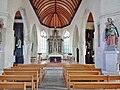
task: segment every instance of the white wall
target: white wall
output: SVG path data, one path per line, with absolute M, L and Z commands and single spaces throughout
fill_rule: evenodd
M 31 5 L 30 4 L 29 0 L 0 0 L 0 6 L 1 4 L 0 12 L 0 16 L 1 14 L 5 22 L 5 26 L 6 26 L 4 31 L 5 35 L 4 38 L 5 36 L 4 45 L 5 43 L 4 48 L 4 66 L 2 67 L 8 67 L 12 66 L 12 65 L 14 61 L 13 53 L 14 47 L 14 35 L 13 28 L 15 13 L 19 10 L 21 13 L 24 25 L 24 57 L 25 63 L 29 63 L 30 61 L 30 56 L 31 40 L 30 35 L 31 37 L 30 33 L 32 29 L 32 27 L 35 23 L 37 29 L 38 35 L 40 30 L 42 26 L 41 24 L 40 26 L 40 23 Z M 38 38 L 38 42 L 39 40 L 41 38 Z
M 71 32 L 71 45 L 70 43 L 72 50 L 75 48 L 72 48 L 73 38 L 73 33 L 77 24 L 78 28 L 78 34 L 79 38 L 78 41 L 80 53 L 80 63 L 85 63 L 85 33 L 86 25 L 89 13 L 91 12 L 93 16 L 95 29 L 95 39 L 94 37 L 95 45 L 95 63 L 97 67 L 103 67 L 103 55 L 104 45 L 103 34 L 105 27 L 106 18 L 109 17 L 113 18 L 116 26 L 117 26 L 119 33 L 120 31 L 120 0 L 82 0 L 82 2 L 70 25 L 62 29 L 63 33 L 66 29 Z M 4 38 L 3 45 L 4 43 L 3 52 L 3 61 L 1 58 L 0 61 L 4 62 L 4 66 L 2 67 L 7 67 L 12 66 L 12 65 L 14 61 L 13 53 L 14 47 L 14 34 L 13 30 L 14 18 L 16 11 L 20 10 L 20 11 L 22 15 L 23 21 L 25 25 L 24 28 L 24 53 L 25 63 L 29 63 L 30 61 L 30 55 L 31 41 L 31 37 L 30 39 L 32 27 L 35 23 L 37 29 L 38 43 L 38 52 L 40 52 L 40 30 L 44 29 L 44 28 L 48 31 L 49 31 L 48 28 L 45 27 L 41 25 L 31 5 L 30 4 L 29 0 L 0 0 L 0 18 L 2 18 L 4 19 L 3 40 Z M 100 24 L 100 47 L 98 47 L 98 24 Z M 118 48 L 119 50 L 120 48 L 120 44 L 119 44 Z M 120 54 L 119 57 L 117 58 L 120 58 Z M 62 35 L 62 32 L 61 33 Z
M 119 20 L 120 16 L 120 0 L 113 0 L 115 1 L 109 0 L 83 0 L 77 12 L 74 17 L 72 22 L 68 28 L 68 30 L 69 28 L 72 34 L 75 26 L 76 25 L 78 26 L 79 36 L 80 36 L 79 40 L 80 58 L 80 63 L 85 63 L 85 51 L 86 53 L 85 48 L 85 31 L 87 19 L 90 12 L 92 13 L 94 21 L 95 31 L 94 35 L 95 37 L 94 36 L 95 56 L 95 61 L 96 67 L 97 67 L 103 68 L 104 58 L 103 53 L 104 55 L 104 47 L 105 43 L 103 37 L 103 33 L 105 29 L 105 23 L 107 18 L 109 17 L 113 19 L 115 23 L 116 27 L 117 26 L 119 33 L 120 31 L 120 18 Z M 98 26 L 100 23 L 100 45 L 98 48 Z M 120 52 L 118 57 L 119 63 L 120 61 Z M 120 50 L 120 43 L 118 46 L 118 50 Z M 71 40 L 72 42 L 74 41 L 72 40 Z M 107 7 L 106 5 L 107 3 Z M 71 37 L 73 37 L 72 35 Z
M 115 1 L 109 0 L 101 0 L 101 11 L 100 22 L 100 26 L 101 30 L 100 28 L 101 32 L 101 44 L 102 48 L 104 48 L 104 44 L 105 44 L 103 37 L 105 37 L 103 35 L 105 28 L 105 22 L 107 22 L 106 18 L 107 19 L 108 18 L 112 18 L 114 22 L 115 26 L 116 26 L 119 33 L 120 35 L 120 0 L 113 0 Z M 119 38 L 118 51 L 120 51 L 120 36 Z M 120 52 L 118 55 L 118 63 L 120 63 Z M 104 63 L 104 58 L 103 61 Z
M 102 67 L 101 64 L 102 63 L 98 56 L 100 53 L 99 48 L 97 48 L 97 43 L 98 45 L 97 40 L 98 37 L 97 32 L 97 28 L 98 30 L 97 26 L 99 22 L 100 12 L 100 0 L 83 0 L 76 14 L 75 15 L 75 16 L 72 21 L 70 25 L 71 26 L 66 27 L 69 29 L 70 29 L 71 33 L 75 32 L 74 31 L 75 25 L 79 26 L 78 27 L 79 37 L 78 43 L 79 43 L 80 56 L 79 61 L 80 59 L 80 63 L 85 63 L 85 52 L 86 54 L 85 47 L 85 33 L 86 25 L 89 13 L 91 12 L 93 16 L 94 20 L 95 32 L 95 39 L 94 37 L 95 41 L 94 39 L 95 43 L 95 62 L 97 67 Z M 72 35 L 71 37 L 73 37 Z M 73 41 L 72 39 L 71 41 Z
M 72 52 L 74 57 L 75 55 L 75 60 L 77 63 L 77 48 L 79 48 L 79 37 L 78 33 L 79 35 L 78 30 L 78 26 L 77 25 L 75 26 L 73 32 L 74 30 L 73 35 L 72 48 Z
M 32 44 L 30 51 L 31 49 L 31 57 L 37 57 L 38 46 L 38 42 L 37 38 L 38 40 L 37 33 L 36 25 L 33 25 L 32 31 L 31 34 L 31 46 Z
M 1 55 L 0 60 L 1 63 L 0 64 L 0 74 L 4 66 L 4 61 L 5 57 L 4 53 L 5 49 L 4 51 L 5 47 L 4 49 L 5 45 L 5 36 L 7 24 L 8 13 L 7 10 L 7 4 L 8 6 L 7 0 L 0 0 L 0 18 L 4 19 L 3 20 L 3 24 L 4 23 L 3 29 L 0 29 L 2 32 L 2 43 L 1 41 L 2 45 L 2 49 L 0 51 L 0 57 Z

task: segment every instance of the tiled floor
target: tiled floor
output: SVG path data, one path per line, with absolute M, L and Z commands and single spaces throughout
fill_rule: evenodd
M 47 74 L 46 74 L 44 79 L 42 85 L 41 84 L 39 90 L 66 90 L 64 81 L 63 77 L 62 68 L 58 67 L 48 67 L 47 70 Z

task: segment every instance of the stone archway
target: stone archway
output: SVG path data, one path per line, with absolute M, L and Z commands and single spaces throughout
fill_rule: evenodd
M 94 26 L 94 22 L 92 13 L 90 12 L 87 20 L 85 34 L 85 44 L 86 48 L 85 61 L 86 64 L 93 64 L 94 62 L 94 51 L 95 53 L 94 49 L 95 51 L 94 46 L 94 33 L 95 31 Z
M 13 63 L 18 64 L 23 64 L 24 62 L 23 50 L 24 40 L 24 30 L 23 32 L 24 27 L 23 20 L 22 22 L 22 17 L 20 11 L 17 11 L 15 15 L 14 22 L 14 27 L 13 25 L 14 29 L 13 27 L 14 33 L 14 50 L 15 62 Z

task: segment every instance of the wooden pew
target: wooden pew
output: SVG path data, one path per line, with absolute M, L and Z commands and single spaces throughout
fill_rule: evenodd
M 34 77 L 34 81 L 36 81 L 36 87 L 38 90 L 39 84 L 39 79 L 38 72 L 36 71 L 7 71 L 2 73 L 4 74 L 2 75 L 33 75 Z
M 102 70 L 99 68 L 76 68 L 72 67 L 74 68 L 66 68 L 65 67 L 64 72 L 69 71 L 98 71 L 102 73 Z
M 100 75 L 100 72 L 98 71 L 67 71 L 67 73 L 65 79 L 65 83 L 68 88 L 68 79 L 69 75 Z
M 118 89 L 119 90 L 120 88 L 120 82 L 73 82 L 72 85 L 73 89 L 72 87 L 72 90 L 79 89 Z
M 43 73 L 41 69 L 42 68 L 30 68 L 32 67 L 28 68 L 23 68 L 25 67 L 21 68 L 20 67 L 18 68 L 6 68 L 5 67 L 4 72 L 9 71 L 38 71 L 39 82 L 41 83 L 43 79 Z
M 95 68 L 95 65 L 93 64 L 67 64 L 62 67 L 64 68 L 72 67 L 79 68 Z
M 108 80 L 108 82 L 115 80 L 120 80 L 120 75 L 109 75 Z
M 68 76 L 69 75 L 100 75 L 100 72 L 98 71 L 67 71 L 66 75 Z
M 82 80 L 82 82 L 86 81 L 90 82 L 89 81 L 99 82 L 103 81 L 101 82 L 109 82 L 113 80 L 120 80 L 120 75 L 69 75 L 68 78 L 68 83 L 67 87 L 68 85 L 68 90 L 69 90 L 69 89 L 72 84 L 72 82 L 81 82 Z
M 47 64 L 19 64 L 16 66 L 14 67 L 32 67 L 33 68 L 34 67 L 44 69 L 46 65 Z M 14 68 L 13 66 L 12 68 Z
M 46 64 L 18 64 L 17 66 L 13 67 L 10 68 L 37 68 L 42 70 L 42 72 L 43 78 L 45 76 L 46 72 L 46 66 L 45 68 Z
M 100 72 L 98 71 L 67 71 L 66 76 L 67 77 L 70 75 L 100 75 Z
M 67 70 L 69 69 L 70 70 L 71 69 L 75 71 L 75 69 L 78 70 L 78 69 L 81 70 L 85 70 L 89 71 L 91 69 L 94 70 L 95 69 L 95 65 L 93 64 L 67 64 L 63 66 L 63 74 L 64 78 L 65 78 Z M 87 70 L 88 68 L 89 70 Z
M 65 79 L 67 72 L 68 71 L 72 71 L 70 72 L 75 71 L 99 71 L 101 75 L 102 73 L 101 69 L 97 68 L 89 69 L 91 68 L 85 68 L 87 69 L 81 68 L 66 68 L 66 70 L 65 68 L 63 72 L 63 76 Z
M 104 82 L 102 81 L 108 81 L 108 76 L 100 75 L 69 75 L 68 78 L 67 82 L 67 86 L 68 90 L 70 90 L 70 88 L 72 84 L 72 82 L 83 82 L 86 81 L 84 82 L 88 81 L 86 82 L 93 81 L 100 82 L 100 81 Z
M 35 90 L 35 86 L 34 79 L 32 75 L 0 75 L 0 81 L 2 82 L 6 81 L 4 82 L 17 82 L 15 81 L 20 82 L 18 81 L 22 82 L 26 82 L 26 86 L 31 86 L 32 88 L 32 90 Z
M 26 83 L 24 82 L 0 82 L 0 89 L 19 89 L 26 90 Z
M 18 64 L 15 66 L 41 66 L 45 67 L 47 65 L 45 64 L 35 64 L 29 63 L 31 64 Z

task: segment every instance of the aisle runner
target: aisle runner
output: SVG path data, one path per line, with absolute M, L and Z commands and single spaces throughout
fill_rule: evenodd
M 65 85 L 65 83 L 63 77 L 63 72 L 62 74 L 63 69 L 59 67 L 49 67 L 47 70 L 47 74 L 46 74 L 43 82 L 39 89 L 40 90 L 66 90 Z

